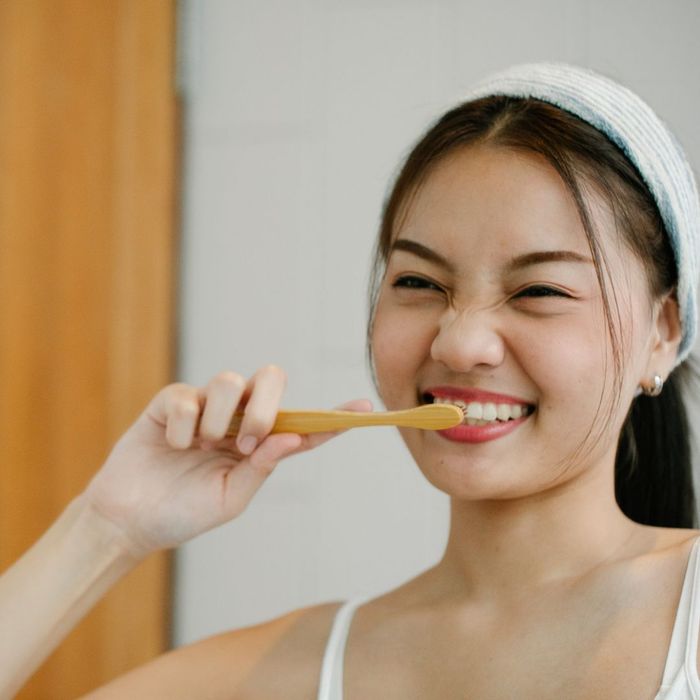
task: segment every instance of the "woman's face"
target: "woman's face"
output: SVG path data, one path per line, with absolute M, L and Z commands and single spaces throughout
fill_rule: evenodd
M 610 420 L 597 422 L 582 451 L 571 458 L 589 433 L 597 412 L 605 418 L 614 392 L 614 365 L 599 284 L 585 233 L 571 195 L 555 170 L 542 157 L 500 148 L 477 146 L 456 151 L 438 164 L 418 191 L 397 231 L 378 299 L 371 341 L 381 399 L 390 411 L 426 403 L 425 392 L 432 390 L 451 400 L 478 403 L 469 413 L 491 419 L 495 408 L 498 419 L 447 433 L 401 428 L 405 442 L 426 477 L 439 489 L 461 498 L 510 498 L 534 493 L 613 465 L 618 435 L 639 380 L 643 379 L 653 341 L 652 306 L 643 269 L 636 257 L 619 240 L 612 217 L 596 194 L 587 194 L 594 225 L 611 274 L 607 281 L 612 309 L 618 304 L 624 365 L 621 399 Z M 515 420 L 519 409 L 527 415 Z

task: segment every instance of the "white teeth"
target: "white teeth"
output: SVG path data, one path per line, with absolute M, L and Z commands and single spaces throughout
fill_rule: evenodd
M 520 404 L 513 404 L 501 403 L 497 404 L 490 402 L 483 403 L 474 401 L 467 403 L 458 399 L 451 399 L 439 397 L 434 397 L 434 403 L 449 403 L 461 407 L 465 414 L 465 422 L 470 425 L 481 425 L 492 422 L 497 420 L 503 422 L 521 417 L 528 414 L 529 410 L 528 407 Z
M 507 404 L 498 404 L 497 409 L 497 416 L 499 420 L 504 421 L 508 420 L 511 416 L 511 406 Z
M 470 402 L 467 407 L 466 415 L 471 418 L 478 419 L 483 419 L 483 407 L 481 403 L 475 402 Z
M 482 419 L 486 421 L 494 421 L 497 417 L 497 410 L 495 404 L 491 403 L 486 403 L 483 408 Z

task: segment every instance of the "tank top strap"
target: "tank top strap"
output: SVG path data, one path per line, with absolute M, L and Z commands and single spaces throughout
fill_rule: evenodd
M 698 536 L 692 546 L 688 561 L 681 594 L 678 606 L 662 681 L 662 688 L 670 686 L 685 664 L 688 669 L 695 669 L 697 662 L 698 636 L 700 628 L 700 538 Z
M 343 664 L 345 648 L 351 621 L 356 608 L 371 598 L 358 596 L 348 600 L 339 607 L 335 615 L 324 654 L 321 671 L 319 690 L 317 700 L 342 700 L 343 684 Z

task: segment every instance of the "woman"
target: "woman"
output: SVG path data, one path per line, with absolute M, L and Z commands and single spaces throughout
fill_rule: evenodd
M 423 475 L 451 498 L 450 534 L 440 563 L 376 599 L 320 604 L 169 652 L 88 695 L 95 698 L 410 698 L 653 698 L 675 700 L 699 696 L 700 566 L 686 419 L 679 384 L 695 334 L 699 213 L 695 182 L 679 146 L 648 107 L 628 90 L 594 73 L 562 64 L 517 66 L 484 82 L 432 126 L 410 153 L 384 206 L 372 288 L 367 344 L 378 393 L 389 410 L 435 401 L 457 402 L 467 411 L 464 425 L 438 432 L 400 429 Z M 31 620 L 8 619 L 16 641 L 13 690 L 111 583 L 150 552 L 175 545 L 240 513 L 281 458 L 316 446 L 333 436 L 268 435 L 281 401 L 286 376 L 280 368 L 266 366 L 248 381 L 233 372 L 218 374 L 205 389 L 178 384 L 163 389 L 116 446 L 102 469 L 46 535 L 2 580 L 1 599 L 27 603 L 21 581 L 49 579 L 44 596 L 53 600 Z M 223 437 L 232 413 L 241 404 L 247 412 L 236 444 Z M 357 400 L 344 408 L 371 411 L 368 401 Z M 53 636 L 41 634 L 55 621 Z

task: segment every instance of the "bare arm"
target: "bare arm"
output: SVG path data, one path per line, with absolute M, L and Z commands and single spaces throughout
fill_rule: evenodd
M 60 642 L 115 582 L 136 566 L 139 560 L 127 550 L 115 527 L 92 510 L 81 496 L 72 501 L 44 535 L 12 566 L 0 578 L 0 699 L 12 698 Z
M 232 700 L 242 697 L 250 698 L 260 696 L 259 677 L 275 678 L 280 687 L 272 693 L 262 692 L 261 697 L 277 697 L 293 700 L 299 697 L 311 698 L 318 679 L 322 650 L 311 644 L 313 661 L 319 665 L 308 673 L 306 656 L 298 651 L 291 656 L 279 650 L 292 644 L 297 649 L 306 647 L 309 635 L 303 620 L 314 607 L 296 609 L 277 618 L 251 626 L 215 635 L 189 645 L 172 650 L 126 673 L 84 696 L 80 700 L 121 700 L 125 698 L 147 698 L 151 700 Z M 325 603 L 314 608 L 321 610 L 329 608 Z M 306 681 L 299 686 L 300 678 Z M 330 623 L 326 614 L 326 626 Z M 264 690 L 269 689 L 266 681 Z
M 307 700 L 317 697 L 323 656 L 332 623 L 341 602 L 335 601 L 297 609 L 261 623 L 215 635 L 169 652 L 127 673 L 84 696 L 84 700 L 121 700 L 125 698 L 147 698 L 151 700 L 248 700 L 279 698 L 286 700 Z
M 173 548 L 197 535 L 239 516 L 282 458 L 312 449 L 344 431 L 303 435 L 284 433 L 270 434 L 287 378 L 282 369 L 268 364 L 248 380 L 232 372 L 219 373 L 203 388 L 177 383 L 161 389 L 131 428 L 122 436 L 86 488 L 26 554 L 0 577 L 0 700 L 12 697 L 74 626 L 117 580 L 153 552 Z M 239 404 L 244 407 L 244 417 L 237 438 L 225 436 L 232 416 Z M 155 676 L 146 670 L 147 683 L 160 682 L 162 665 L 173 664 L 171 656 L 155 665 Z M 369 400 L 356 400 L 339 407 L 351 410 L 372 410 Z M 244 451 L 241 441 L 246 434 L 256 438 L 256 445 Z

